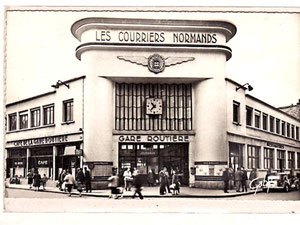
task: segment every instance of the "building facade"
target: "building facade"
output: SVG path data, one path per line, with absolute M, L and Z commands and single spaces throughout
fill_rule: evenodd
M 55 91 L 6 105 L 7 130 L 6 135 L 6 159 L 7 177 L 17 174 L 25 177 L 29 168 L 37 168 L 43 173 L 55 180 L 62 169 L 69 169 L 74 172 L 76 168 L 86 165 L 91 170 L 94 184 L 104 185 L 113 168 L 117 168 L 120 175 L 127 168 L 137 168 L 145 177 L 150 169 L 157 174 L 163 167 L 179 170 L 182 184 L 194 187 L 222 188 L 221 176 L 225 166 L 231 166 L 235 169 L 242 166 L 249 170 L 257 168 L 261 176 L 265 174 L 267 169 L 292 171 L 294 174 L 300 171 L 300 163 L 299 120 L 245 93 L 246 88 L 226 77 L 225 73 L 226 61 L 231 58 L 231 49 L 225 44 L 236 34 L 236 28 L 232 23 L 220 21 L 97 18 L 99 17 L 78 19 L 71 27 L 72 34 L 80 42 L 74 54 L 81 62 L 85 76 L 54 84 Z

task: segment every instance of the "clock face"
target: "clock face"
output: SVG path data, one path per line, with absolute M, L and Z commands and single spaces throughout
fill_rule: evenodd
M 146 114 L 151 115 L 161 115 L 162 113 L 162 99 L 156 98 L 147 98 L 146 101 Z

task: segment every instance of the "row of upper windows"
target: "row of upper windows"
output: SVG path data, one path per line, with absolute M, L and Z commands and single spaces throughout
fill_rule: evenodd
M 261 155 L 260 153 L 261 147 L 257 146 L 248 145 L 248 150 L 247 154 L 248 154 L 247 162 L 248 164 L 248 168 L 251 169 L 255 168 L 257 169 L 261 168 L 268 169 L 295 169 L 296 167 L 295 162 L 296 164 L 295 152 L 289 151 L 287 151 L 287 159 L 286 156 L 286 151 L 277 149 L 276 156 L 275 154 L 275 150 L 271 148 L 264 148 L 263 151 L 263 165 L 261 165 L 261 161 L 260 159 Z M 297 153 L 297 168 L 300 168 L 300 153 Z M 275 168 L 275 159 L 277 163 L 277 168 Z
M 260 111 L 252 108 L 248 106 L 246 106 L 246 126 L 250 126 L 274 133 L 287 137 L 294 139 L 299 140 L 299 127 L 296 126 L 285 121 L 279 119 L 267 114 Z M 233 122 L 240 124 L 240 103 L 233 101 Z
M 55 114 L 54 112 L 55 106 L 54 104 L 50 104 L 48 105 L 42 106 L 42 115 L 41 114 L 41 107 L 36 107 L 29 110 L 25 110 L 17 113 L 16 112 L 8 115 L 8 131 L 12 131 L 25 129 L 38 127 L 42 126 L 51 125 L 55 123 Z M 63 101 L 63 116 L 62 121 L 64 122 L 68 122 L 73 121 L 73 99 Z M 16 120 L 18 116 L 19 120 Z M 42 121 L 41 122 L 41 117 L 42 117 Z M 30 128 L 29 126 L 30 123 Z

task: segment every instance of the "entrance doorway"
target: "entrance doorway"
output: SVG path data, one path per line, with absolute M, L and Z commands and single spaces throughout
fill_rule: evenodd
M 229 142 L 229 166 L 233 168 L 234 171 L 236 171 L 239 166 L 240 169 L 243 165 L 243 145 L 241 144 Z
M 127 144 L 119 143 L 119 174 L 123 176 L 123 172 L 128 168 L 132 168 L 130 169 L 136 168 L 143 177 L 144 184 L 147 184 L 147 175 L 151 169 L 155 174 L 155 178 L 159 179 L 158 175 L 159 171 L 166 167 L 170 175 L 172 169 L 177 170 L 182 184 L 187 185 L 189 181 L 188 160 L 188 144 L 156 143 L 149 143 Z

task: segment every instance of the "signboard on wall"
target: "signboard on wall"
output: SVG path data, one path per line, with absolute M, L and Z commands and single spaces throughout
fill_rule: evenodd
M 145 143 L 149 142 L 154 143 L 152 142 L 161 143 L 188 143 L 189 141 L 189 136 L 187 135 L 120 135 L 118 139 L 120 143 L 121 142 L 138 142 Z

